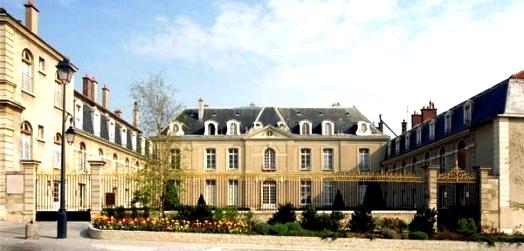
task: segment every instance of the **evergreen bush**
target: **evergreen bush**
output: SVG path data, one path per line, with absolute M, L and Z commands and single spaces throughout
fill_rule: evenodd
M 358 209 L 354 211 L 351 217 L 351 219 L 348 225 L 349 229 L 353 232 L 363 233 L 370 232 L 375 229 L 375 223 L 371 214 L 371 210 L 362 205 Z
M 270 233 L 271 227 L 272 226 L 267 223 L 258 223 L 254 225 L 252 229 L 254 232 L 263 235 L 268 235 Z
M 283 224 L 278 223 L 274 225 L 272 225 L 270 230 L 270 234 L 280 236 L 286 235 L 288 231 L 288 227 L 287 226 Z
M 268 221 L 268 223 L 273 225 L 274 224 L 279 223 L 284 224 L 290 222 L 295 222 L 296 220 L 295 208 L 294 207 L 291 203 L 287 203 L 283 205 L 279 205 L 278 209 Z
M 420 231 L 416 231 L 414 232 L 410 232 L 409 235 L 409 239 L 418 240 L 427 240 L 428 238 L 428 234 L 424 232 Z
M 315 208 L 310 205 L 307 205 L 302 213 L 302 218 L 300 223 L 303 228 L 305 229 L 314 230 L 322 230 L 320 229 L 319 228 L 318 219 L 318 215 L 316 210 L 315 209 Z
M 340 190 L 337 190 L 332 207 L 333 210 L 343 210 L 345 208 L 345 204 L 342 196 Z
M 478 228 L 473 218 L 462 218 L 458 220 L 457 227 L 457 232 L 465 236 L 469 239 L 477 239 L 477 232 Z
M 427 235 L 432 236 L 434 233 L 434 228 L 436 221 L 436 210 L 434 209 L 430 209 L 426 207 L 427 208 L 422 208 L 417 210 L 417 212 L 412 221 L 409 225 L 409 230 L 412 232 L 421 231 L 426 233 Z

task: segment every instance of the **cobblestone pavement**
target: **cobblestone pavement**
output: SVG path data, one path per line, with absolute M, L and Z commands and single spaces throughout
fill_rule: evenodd
M 144 251 L 155 250 L 180 250 L 184 251 L 203 250 L 209 251 L 260 250 L 304 250 L 304 248 L 298 249 L 291 249 L 280 246 L 233 245 L 223 244 L 219 246 L 211 244 L 179 243 L 172 242 L 140 241 L 125 241 L 103 240 L 90 239 L 87 235 L 88 222 L 68 222 L 68 239 L 56 239 L 56 222 L 38 222 L 39 234 L 39 238 L 35 240 L 25 240 L 25 223 L 13 223 L 0 221 L 0 250 L 20 250 L 24 251 L 41 250 L 136 250 Z M 315 248 L 310 249 L 315 251 Z

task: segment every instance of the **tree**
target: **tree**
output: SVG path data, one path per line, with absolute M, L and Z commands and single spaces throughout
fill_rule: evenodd
M 176 148 L 180 149 L 177 139 L 169 128 L 170 123 L 181 108 L 177 102 L 175 96 L 176 90 L 173 85 L 167 84 L 163 73 L 158 73 L 149 76 L 147 80 L 139 81 L 135 82 L 130 88 L 130 92 L 133 99 L 138 103 L 139 107 L 140 127 L 145 137 L 151 139 L 149 147 L 146 143 L 146 165 L 137 172 L 136 179 L 140 186 L 135 194 L 135 199 L 141 202 L 146 206 L 158 208 L 161 216 L 164 216 L 164 206 L 167 204 L 179 203 L 179 199 L 173 197 L 178 197 L 180 193 L 180 184 L 176 181 L 181 180 L 182 174 L 182 167 L 174 168 L 172 164 L 172 151 Z
M 340 190 L 337 190 L 334 201 L 332 207 L 333 210 L 343 210 L 345 208 L 345 204 L 341 193 Z

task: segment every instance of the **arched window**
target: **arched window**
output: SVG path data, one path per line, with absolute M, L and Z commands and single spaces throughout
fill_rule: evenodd
M 273 149 L 269 148 L 267 148 L 264 153 L 264 158 L 263 169 L 266 170 L 276 170 L 275 157 L 275 152 Z
M 113 154 L 113 167 L 115 172 L 118 172 L 118 158 L 117 154 Z
M 31 93 L 33 92 L 33 57 L 30 51 L 26 49 L 22 51 L 22 85 L 21 87 L 22 89 Z
M 216 128 L 214 124 L 209 124 L 208 127 L 208 131 L 209 135 L 215 135 L 216 133 Z
M 466 168 L 466 163 L 467 153 L 465 147 L 466 147 L 465 142 L 461 140 L 458 145 L 458 156 L 457 162 L 459 168 L 464 169 Z
M 240 133 L 240 129 L 239 131 L 240 126 L 240 122 L 236 120 L 231 120 L 227 121 L 227 135 L 239 135 Z
M 79 155 L 79 171 L 85 171 L 86 169 L 86 160 L 87 156 L 85 143 L 81 142 L 80 144 Z
M 231 131 L 231 133 L 229 134 L 236 135 L 238 134 L 237 129 L 237 125 L 236 123 L 232 123 L 230 127 Z
M 300 134 L 303 135 L 310 135 L 311 133 L 311 123 L 308 121 L 301 121 L 300 124 Z
M 20 159 L 24 160 L 28 160 L 32 159 L 32 128 L 29 122 L 26 121 L 21 124 L 20 146 Z
M 443 146 L 440 150 L 439 157 L 439 168 L 441 173 L 445 172 L 446 168 L 446 162 L 445 149 Z
M 102 148 L 98 149 L 98 152 L 100 160 L 103 160 L 104 158 L 104 154 L 102 149 L 100 149 Z
M 212 120 L 208 121 L 205 121 L 204 125 L 205 127 L 204 135 L 217 135 L 218 133 L 218 123 Z
M 62 136 L 60 133 L 56 133 L 55 135 L 54 142 L 54 164 L 54 168 L 58 168 L 58 170 L 61 166 L 61 155 L 62 151 L 61 148 L 62 140 Z
M 330 121 L 323 121 L 322 124 L 322 134 L 325 135 L 333 135 L 334 133 L 334 126 L 332 122 Z

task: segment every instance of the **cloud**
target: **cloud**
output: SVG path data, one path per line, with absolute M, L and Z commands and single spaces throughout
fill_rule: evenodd
M 519 24 L 524 23 L 524 4 L 493 1 L 446 1 L 442 0 L 410 1 L 381 0 L 377 1 L 283 1 L 275 0 L 257 4 L 245 4 L 234 2 L 221 2 L 217 4 L 217 14 L 209 25 L 198 23 L 194 17 L 179 15 L 172 19 L 162 17 L 156 18 L 157 29 L 149 34 L 140 31 L 127 45 L 129 50 L 135 53 L 167 60 L 178 60 L 199 68 L 209 68 L 231 75 L 237 75 L 252 82 L 244 88 L 258 102 L 269 105 L 304 106 L 327 106 L 336 101 L 348 106 L 355 105 L 371 120 L 377 121 L 379 112 L 398 133 L 401 119 L 407 118 L 406 109 L 410 113 L 433 100 L 441 112 L 506 78 L 512 73 L 522 69 L 524 34 L 519 31 Z

